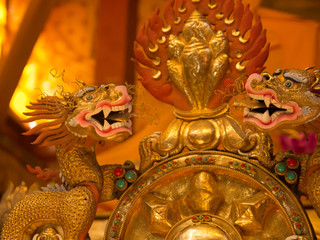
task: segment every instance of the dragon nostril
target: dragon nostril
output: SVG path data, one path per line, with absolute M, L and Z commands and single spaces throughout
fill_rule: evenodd
M 110 88 L 109 84 L 108 86 L 107 84 L 105 87 L 106 90 L 109 90 Z

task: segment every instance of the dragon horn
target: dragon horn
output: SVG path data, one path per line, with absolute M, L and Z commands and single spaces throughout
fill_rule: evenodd
M 315 93 L 316 94 L 320 95 L 320 69 L 315 69 L 317 70 L 314 70 L 313 74 L 315 75 L 315 80 L 313 84 L 312 82 L 311 88 L 311 92 Z
M 307 71 L 315 68 L 315 65 L 313 65 L 313 66 L 305 68 L 304 70 Z

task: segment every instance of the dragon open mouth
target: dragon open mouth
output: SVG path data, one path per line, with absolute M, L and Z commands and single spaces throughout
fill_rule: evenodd
M 263 77 L 258 74 L 251 74 L 248 79 L 245 86 L 247 93 L 251 100 L 255 100 L 257 102 L 237 101 L 235 102 L 235 106 L 244 107 L 244 122 L 251 122 L 257 126 L 262 129 L 270 129 L 282 122 L 290 120 L 295 120 L 301 113 L 301 109 L 295 101 L 289 101 L 285 103 L 281 103 L 278 99 L 276 91 L 271 88 L 267 87 L 262 88 L 258 90 L 251 86 L 263 83 Z
M 247 120 L 250 118 L 255 118 L 259 120 L 262 124 L 267 125 L 272 123 L 273 122 L 277 122 L 278 119 L 285 118 L 295 113 L 294 108 L 294 107 L 287 104 L 283 104 L 279 103 L 276 99 L 269 96 L 263 95 L 249 94 L 249 97 L 253 99 L 258 101 L 257 103 L 245 104 L 247 105 L 244 109 L 244 116 Z
M 131 115 L 132 107 L 130 103 L 126 103 L 126 104 L 119 106 L 111 106 L 113 107 L 106 106 L 95 109 L 94 111 L 86 114 L 85 116 L 85 120 L 91 123 L 95 126 L 101 131 L 103 132 L 108 131 L 111 127 L 111 129 L 115 129 L 123 127 L 130 129 L 132 124 L 130 119 Z

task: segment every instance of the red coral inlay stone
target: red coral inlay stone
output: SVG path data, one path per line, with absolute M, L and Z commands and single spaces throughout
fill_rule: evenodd
M 114 170 L 114 175 L 118 177 L 122 175 L 123 173 L 123 168 L 121 167 L 116 167 Z
M 293 167 L 295 167 L 297 164 L 297 160 L 294 158 L 289 158 L 287 161 L 288 166 Z

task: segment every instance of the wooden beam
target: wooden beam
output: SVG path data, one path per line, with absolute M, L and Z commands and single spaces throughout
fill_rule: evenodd
M 56 4 L 58 0 L 31 0 L 22 20 L 19 28 L 8 52 L 0 61 L 0 89 L 1 93 L 0 110 L 1 111 L 0 118 L 0 124 L 3 128 L 6 119 L 10 100 L 20 79 L 21 75 L 36 42 L 46 23 L 51 11 Z

